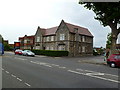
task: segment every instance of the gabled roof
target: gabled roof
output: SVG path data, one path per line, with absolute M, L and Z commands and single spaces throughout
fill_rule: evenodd
M 29 38 L 34 38 L 35 35 L 31 35 L 29 36 L 25 35 L 24 37 L 19 37 L 19 41 L 20 39 Z
M 50 28 L 49 28 L 45 30 L 44 36 L 51 35 L 55 35 L 58 28 L 58 26 Z
M 62 22 L 64 22 L 67 26 L 70 32 L 72 33 L 76 33 L 75 30 L 76 27 L 78 29 L 78 33 L 82 35 L 90 36 L 93 37 L 93 36 L 89 31 L 87 28 L 85 28 L 75 25 L 68 23 L 67 23 L 62 20 Z M 57 27 L 48 28 L 46 29 L 38 27 L 38 29 L 42 31 L 43 36 L 51 35 L 55 35 L 57 30 L 59 26 L 55 26 Z
M 85 28 L 75 25 L 68 23 L 65 22 L 65 23 L 70 31 L 71 33 L 75 33 L 74 29 L 77 28 L 78 29 L 78 33 L 82 35 L 90 36 L 94 37 L 93 36 L 89 31 L 87 28 Z

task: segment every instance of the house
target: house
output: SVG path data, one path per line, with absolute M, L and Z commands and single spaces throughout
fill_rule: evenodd
M 50 28 L 47 29 L 38 27 L 35 35 L 35 42 L 34 49 L 47 50 L 64 50 L 69 51 L 69 56 L 77 56 L 86 55 L 90 54 L 89 55 L 93 54 L 93 36 L 87 28 L 84 28 L 79 26 L 64 22 L 64 20 L 62 20 L 59 26 L 54 27 Z
M 24 37 L 19 37 L 20 47 L 20 49 L 33 49 L 34 45 L 34 35 L 29 36 L 25 35 Z

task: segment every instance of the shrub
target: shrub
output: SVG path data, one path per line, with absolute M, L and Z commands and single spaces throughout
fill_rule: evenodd
M 32 50 L 32 53 L 33 51 L 36 55 L 40 55 L 53 56 L 53 57 L 56 56 L 54 57 L 64 56 L 68 56 L 69 51 L 68 53 L 68 51 L 62 51 L 50 50 Z
M 94 49 L 93 52 L 94 57 L 95 56 L 99 55 Z

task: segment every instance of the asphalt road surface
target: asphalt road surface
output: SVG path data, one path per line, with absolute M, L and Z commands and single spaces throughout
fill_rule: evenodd
M 39 56 L 31 57 L 19 55 L 14 55 L 14 53 L 11 53 L 5 52 L 5 54 L 6 55 L 2 56 L 2 67 L 0 67 L 0 68 L 2 71 L 2 88 L 118 88 L 120 81 L 119 83 L 118 76 L 119 76 L 118 73 L 119 73 L 118 68 L 110 68 L 109 66 L 105 65 L 99 65 L 95 64 L 83 63 L 77 62 L 82 59 L 78 58 L 72 58 L 62 57 L 64 58 L 58 57 L 53 57 Z M 88 57 L 85 59 L 89 59 Z

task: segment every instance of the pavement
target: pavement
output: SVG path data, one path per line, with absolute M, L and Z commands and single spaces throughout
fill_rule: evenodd
M 102 56 L 93 56 L 89 57 L 86 57 L 82 58 L 77 62 L 85 63 L 96 64 L 103 65 L 107 65 L 106 61 L 103 59 L 106 57 Z

